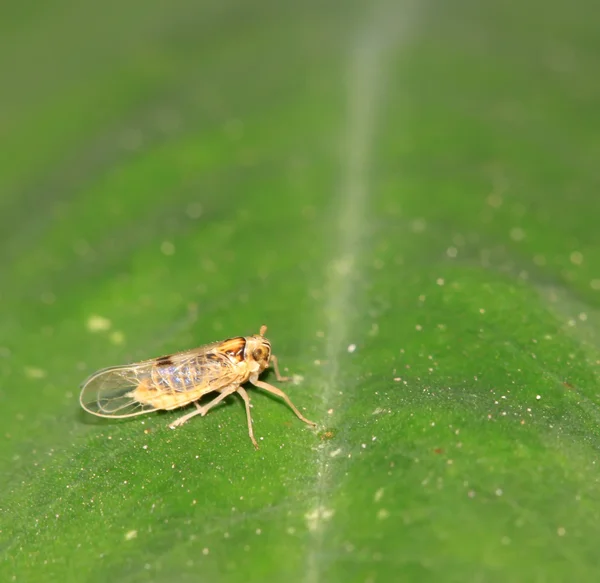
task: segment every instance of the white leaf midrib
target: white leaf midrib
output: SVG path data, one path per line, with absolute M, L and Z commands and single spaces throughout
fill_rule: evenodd
M 347 316 L 356 309 L 354 292 L 362 246 L 366 233 L 366 220 L 370 193 L 368 180 L 374 140 L 384 83 L 384 66 L 389 47 L 393 45 L 398 32 L 394 18 L 399 16 L 397 10 L 382 5 L 370 23 L 361 31 L 351 46 L 348 62 L 345 147 L 342 151 L 340 186 L 335 207 L 338 219 L 331 227 L 337 242 L 327 270 L 325 293 L 325 309 L 326 335 L 325 356 L 327 363 L 327 374 L 323 381 L 322 401 L 324 410 L 334 409 L 330 419 L 335 419 L 335 402 L 340 390 L 339 379 L 341 358 L 350 343 L 351 319 Z M 330 448 L 322 447 L 317 450 L 316 463 L 316 493 L 306 514 L 311 536 L 307 554 L 307 562 L 304 580 L 308 583 L 318 583 L 321 578 L 319 557 L 323 548 L 327 521 L 335 520 L 334 509 L 328 508 L 326 497 L 331 490 L 332 477 L 330 462 Z

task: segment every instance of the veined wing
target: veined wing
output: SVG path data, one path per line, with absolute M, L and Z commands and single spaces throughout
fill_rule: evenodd
M 195 401 L 205 394 L 228 386 L 235 382 L 239 376 L 227 356 L 214 350 L 214 344 L 205 347 L 128 365 L 105 368 L 95 373 L 84 382 L 80 396 L 80 404 L 86 411 L 101 417 L 121 418 L 139 415 L 160 409 L 174 409 Z

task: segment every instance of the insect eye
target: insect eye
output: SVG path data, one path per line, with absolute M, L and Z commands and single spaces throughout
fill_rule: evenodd
M 253 351 L 253 358 L 257 361 L 263 360 L 265 356 L 265 352 L 263 348 L 258 348 Z

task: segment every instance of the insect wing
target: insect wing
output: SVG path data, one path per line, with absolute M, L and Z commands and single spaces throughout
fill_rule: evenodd
M 156 410 L 157 407 L 141 403 L 134 397 L 134 391 L 139 387 L 141 383 L 150 379 L 150 373 L 153 365 L 149 362 L 135 365 L 109 367 L 96 372 L 84 382 L 80 396 L 81 406 L 88 412 L 101 417 L 115 417 L 119 418 L 136 416 Z
M 105 368 L 92 375 L 83 385 L 80 397 L 81 406 L 87 411 L 101 417 L 121 418 L 139 415 L 161 409 L 173 409 L 199 399 L 203 395 L 212 391 L 218 390 L 235 383 L 237 376 L 230 362 L 220 350 L 222 343 L 215 343 L 195 349 L 145 361 L 130 365 Z

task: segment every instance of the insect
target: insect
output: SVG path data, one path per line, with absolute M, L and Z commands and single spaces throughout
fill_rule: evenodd
M 271 342 L 264 336 L 268 328 L 263 325 L 259 333 L 251 336 L 232 338 L 190 350 L 128 365 L 110 367 L 97 371 L 83 383 L 80 398 L 81 406 L 88 412 L 100 417 L 121 418 L 136 416 L 158 410 L 171 410 L 193 403 L 196 409 L 171 422 L 170 428 L 175 429 L 197 415 L 205 416 L 209 411 L 228 396 L 235 393 L 240 395 L 245 404 L 249 436 L 256 449 L 258 445 L 253 432 L 249 397 L 242 385 L 248 382 L 283 399 L 300 420 L 312 426 L 317 424 L 305 418 L 282 390 L 262 381 L 257 377 L 272 363 L 278 381 L 290 380 L 280 374 L 277 358 L 271 353 Z M 198 402 L 199 398 L 211 392 L 219 393 L 214 399 L 202 407 Z

